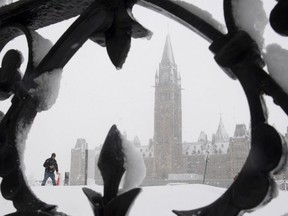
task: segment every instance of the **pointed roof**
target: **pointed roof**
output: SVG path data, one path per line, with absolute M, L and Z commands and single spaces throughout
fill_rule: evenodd
M 224 125 L 222 121 L 222 114 L 220 117 L 220 121 L 218 127 L 215 137 L 215 142 L 227 142 L 229 141 L 229 137 L 225 129 Z
M 246 128 L 245 124 L 237 124 L 235 130 L 234 134 L 234 138 L 238 138 L 247 136 L 248 133 Z
M 162 65 L 175 65 L 175 62 L 172 48 L 170 35 L 169 34 L 166 36 L 166 40 L 164 49 L 161 62 Z
M 206 143 L 208 139 L 207 138 L 207 134 L 205 132 L 201 131 L 199 137 L 198 138 L 198 142 L 202 142 Z
M 76 142 L 75 149 L 81 149 L 81 151 L 86 151 L 84 150 L 88 149 L 88 144 L 84 138 L 78 138 Z

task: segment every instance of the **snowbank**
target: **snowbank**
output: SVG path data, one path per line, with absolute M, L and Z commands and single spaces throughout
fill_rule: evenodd
M 125 156 L 124 167 L 126 171 L 124 177 L 123 187 L 122 188 L 121 193 L 123 193 L 136 187 L 140 185 L 145 177 L 146 175 L 146 169 L 143 157 L 140 152 L 134 145 L 131 141 L 127 140 L 123 135 L 122 138 L 122 145 L 123 151 Z
M 266 26 L 268 22 L 268 17 L 267 19 L 266 13 L 263 7 L 263 2 L 260 0 L 240 0 L 242 1 L 234 0 L 236 1 L 232 1 L 233 8 L 233 12 L 236 24 L 240 27 L 240 29 L 245 31 L 249 33 L 249 34 L 257 43 L 261 50 L 263 47 L 264 41 L 263 34 Z
M 201 207 L 214 201 L 225 192 L 225 189 L 205 185 L 190 184 L 186 185 L 164 186 L 143 187 L 143 190 L 136 199 L 134 205 L 133 205 L 129 214 L 131 216 L 145 216 L 149 215 L 156 216 L 176 216 L 170 211 L 174 209 L 179 210 L 187 210 Z M 58 210 L 66 213 L 72 216 L 93 216 L 93 213 L 89 203 L 80 186 L 59 186 L 55 187 L 51 186 L 40 187 L 42 186 L 36 186 L 31 188 L 38 197 L 48 203 L 55 204 L 59 206 Z M 263 207 L 256 212 L 243 214 L 246 216 L 282 216 L 288 212 L 288 205 L 286 204 L 288 199 L 288 191 L 280 191 L 278 197 L 270 202 L 267 206 Z M 7 201 L 0 197 L 0 216 L 14 211 L 12 203 Z M 95 185 L 88 187 L 98 192 L 103 192 L 103 187 Z
M 264 55 L 265 62 L 267 63 L 267 66 L 269 73 L 274 80 L 281 86 L 284 91 L 288 94 L 288 78 L 287 67 L 288 51 L 282 48 L 280 45 L 276 44 L 272 44 L 268 46 L 267 46 L 266 50 L 267 50 L 265 54 Z
M 60 88 L 60 83 L 62 75 L 62 69 L 54 69 L 54 70 L 47 72 L 44 73 L 35 79 L 34 82 L 38 85 L 37 88 L 28 90 L 30 91 L 28 92 L 35 98 L 39 101 L 38 112 L 50 109 L 55 103 L 58 97 Z

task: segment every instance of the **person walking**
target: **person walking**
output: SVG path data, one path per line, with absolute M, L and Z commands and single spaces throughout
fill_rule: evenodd
M 43 165 L 45 167 L 44 178 L 42 182 L 41 186 L 43 186 L 45 185 L 48 178 L 51 178 L 53 185 L 56 186 L 55 173 L 54 175 L 55 170 L 58 176 L 58 166 L 57 162 L 55 158 L 56 158 L 56 154 L 54 153 L 52 153 L 50 158 L 46 159 Z

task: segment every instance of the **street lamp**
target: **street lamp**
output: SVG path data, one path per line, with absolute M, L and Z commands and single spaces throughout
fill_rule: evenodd
M 205 159 L 205 165 L 203 177 L 203 181 L 202 184 L 206 183 L 205 182 L 206 173 L 207 169 L 207 165 L 209 160 L 209 151 L 207 150 L 205 157 L 204 161 Z

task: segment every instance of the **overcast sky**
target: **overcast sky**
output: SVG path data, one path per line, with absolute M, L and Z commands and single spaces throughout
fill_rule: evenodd
M 154 77 L 160 63 L 164 47 L 166 35 L 170 33 L 175 60 L 182 77 L 182 101 L 183 141 L 196 141 L 201 131 L 206 132 L 211 140 L 211 134 L 216 132 L 221 113 L 224 125 L 229 135 L 233 135 L 236 124 L 243 123 L 249 128 L 249 116 L 248 105 L 242 89 L 238 81 L 232 80 L 220 69 L 214 61 L 212 53 L 208 49 L 209 43 L 198 35 L 179 24 L 159 14 L 139 6 L 134 6 L 133 13 L 135 17 L 140 23 L 153 32 L 151 40 L 142 39 L 132 40 L 131 49 L 125 64 L 121 70 L 116 70 L 110 61 L 105 49 L 88 40 L 66 66 L 63 71 L 59 96 L 54 106 L 49 110 L 38 114 L 31 129 L 26 143 L 25 160 L 27 178 L 33 177 L 41 180 L 43 176 L 43 163 L 54 151 L 57 155 L 56 159 L 59 164 L 60 172 L 70 171 L 71 149 L 75 146 L 77 138 L 84 138 L 88 143 L 89 148 L 92 149 L 102 144 L 111 126 L 115 123 L 121 131 L 127 133 L 129 140 L 138 135 L 142 145 L 147 145 L 150 138 L 153 138 L 154 123 Z M 270 113 L 269 123 L 273 125 L 282 133 L 286 133 L 287 121 L 287 116 L 267 98 L 267 102 Z M 71 20 L 37 31 L 43 36 L 55 43 L 60 36 L 74 20 Z M 201 4 L 201 8 L 210 11 L 217 20 L 223 23 L 222 9 L 222 0 L 197 0 L 189 2 Z M 27 49 L 24 38 L 19 38 L 5 47 L 19 49 L 26 57 Z M 10 100 L 0 103 L 0 109 L 5 112 L 10 105 Z M 268 35 L 271 41 L 279 42 L 281 40 L 270 32 Z M 271 1 L 264 7 L 271 8 L 275 2 Z M 26 62 L 21 69 L 23 73 Z

